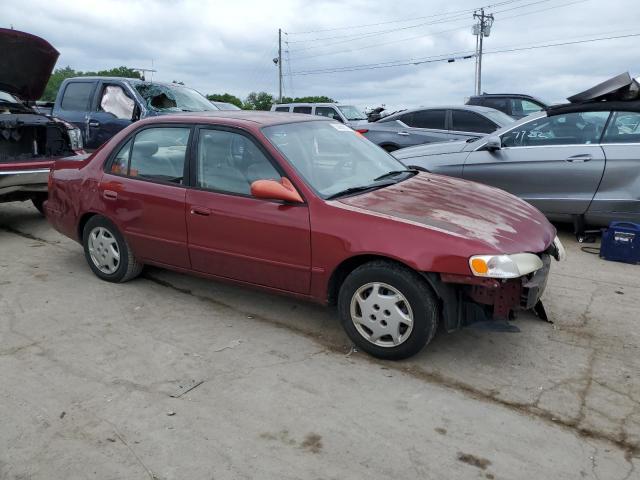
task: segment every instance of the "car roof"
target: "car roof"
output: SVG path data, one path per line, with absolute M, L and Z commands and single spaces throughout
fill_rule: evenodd
M 159 85 L 175 87 L 180 87 L 191 88 L 184 85 L 176 83 L 163 82 L 144 80 L 137 78 L 122 77 L 104 76 L 82 76 L 80 77 L 73 77 L 65 79 L 65 81 L 78 81 L 87 80 L 94 81 L 92 80 L 109 81 L 125 81 L 131 83 L 155 84 Z
M 335 102 L 326 102 L 322 103 L 322 102 L 317 103 L 311 102 L 297 102 L 295 103 L 279 103 L 274 105 L 275 107 L 294 106 L 342 106 L 349 105 L 351 104 L 346 104 Z
M 200 123 L 213 123 L 216 119 L 235 120 L 244 123 L 252 123 L 261 126 L 267 126 L 281 124 L 315 121 L 333 121 L 327 117 L 317 116 L 312 116 L 305 114 L 248 110 L 221 110 L 219 111 L 193 112 L 187 112 L 151 117 L 143 121 L 147 123 L 179 122 Z
M 431 110 L 462 110 L 475 112 L 480 113 L 496 112 L 494 108 L 476 105 L 440 105 L 438 106 L 420 107 L 403 110 L 397 112 L 387 116 L 383 117 L 383 119 L 387 119 L 408 113 L 420 111 Z

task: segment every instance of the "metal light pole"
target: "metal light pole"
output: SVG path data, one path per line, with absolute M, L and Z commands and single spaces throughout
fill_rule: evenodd
M 282 72 L 282 31 L 283 30 L 279 29 L 278 34 L 278 45 L 279 43 L 278 52 L 278 66 L 279 86 L 279 103 L 282 103 L 282 89 L 283 85 Z

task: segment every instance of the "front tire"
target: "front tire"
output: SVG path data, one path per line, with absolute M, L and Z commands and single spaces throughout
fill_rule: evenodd
M 83 243 L 86 259 L 90 267 L 96 276 L 109 282 L 120 283 L 133 279 L 141 273 L 143 265 L 137 261 L 128 244 L 115 225 L 105 217 L 97 215 L 89 219 L 83 230 Z
M 338 309 L 343 327 L 350 338 L 359 348 L 376 357 L 384 359 L 401 359 L 409 357 L 419 352 L 430 342 L 435 334 L 438 322 L 438 301 L 429 285 L 418 273 L 404 266 L 388 261 L 381 260 L 367 263 L 355 269 L 345 280 L 340 289 L 338 301 Z

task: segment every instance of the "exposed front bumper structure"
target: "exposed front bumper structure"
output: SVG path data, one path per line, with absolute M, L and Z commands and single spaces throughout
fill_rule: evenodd
M 448 330 L 453 330 L 477 322 L 495 320 L 504 322 L 512 318 L 517 311 L 534 309 L 538 303 L 546 287 L 550 270 L 551 258 L 549 254 L 541 254 L 543 267 L 529 275 L 519 278 L 504 280 L 463 275 L 445 274 L 440 274 L 440 280 L 444 285 L 443 291 L 439 292 L 443 302 L 445 321 Z

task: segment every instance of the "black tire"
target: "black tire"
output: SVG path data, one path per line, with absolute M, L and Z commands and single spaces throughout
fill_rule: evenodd
M 399 149 L 400 148 L 394 145 L 383 145 L 382 147 L 386 152 L 390 153 Z
M 358 348 L 378 358 L 395 360 L 407 358 L 419 352 L 431 341 L 437 329 L 439 310 L 437 298 L 425 279 L 416 272 L 406 267 L 390 261 L 379 260 L 367 263 L 357 268 L 348 275 L 340 289 L 338 300 L 338 310 L 343 327 L 350 338 Z M 413 328 L 403 342 L 394 346 L 380 346 L 373 343 L 363 336 L 357 329 L 351 316 L 351 306 L 352 298 L 361 287 L 374 282 L 380 282 L 394 288 L 403 295 L 409 304 L 413 315 Z
M 86 259 L 90 267 L 96 276 L 109 282 L 120 283 L 128 281 L 138 276 L 142 272 L 143 265 L 137 261 L 125 239 L 114 224 L 106 218 L 98 215 L 90 218 L 83 230 L 83 245 Z M 99 227 L 104 228 L 110 234 L 117 245 L 117 249 L 120 256 L 117 266 L 112 273 L 107 273 L 100 270 L 93 260 L 89 248 L 89 237 L 92 231 Z
M 42 197 L 38 196 L 40 197 L 35 197 L 31 198 L 34 207 L 38 210 L 40 214 L 44 216 L 44 207 L 43 205 L 47 198 L 46 197 Z

